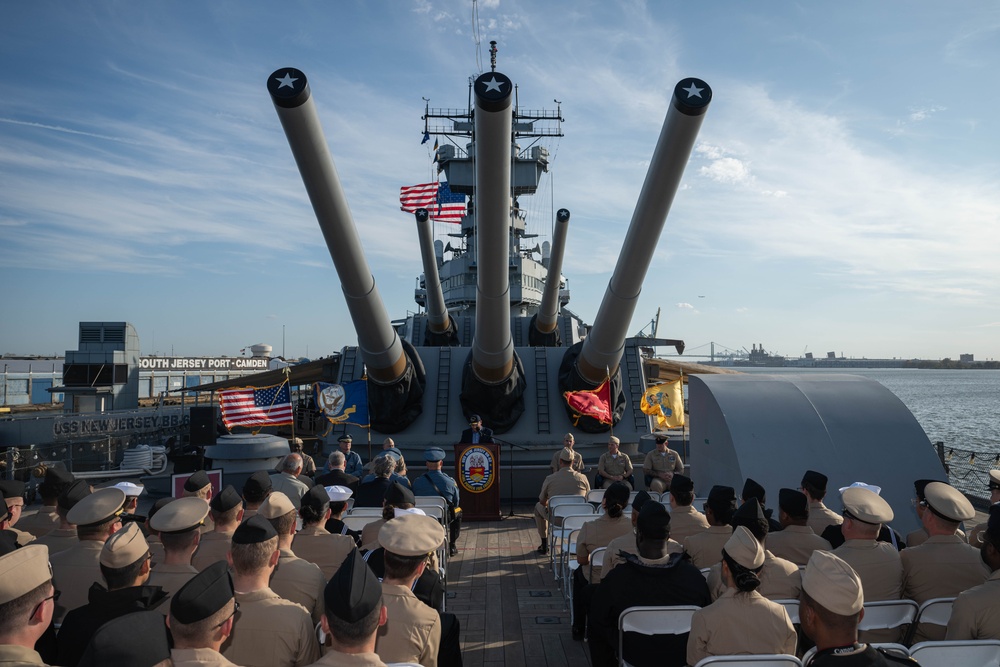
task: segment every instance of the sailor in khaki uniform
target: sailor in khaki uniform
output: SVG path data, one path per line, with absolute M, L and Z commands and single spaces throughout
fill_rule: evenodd
M 151 528 L 159 533 L 164 550 L 164 561 L 154 567 L 149 579 L 149 584 L 159 586 L 169 594 L 175 593 L 199 571 L 191 565 L 192 558 L 198 547 L 202 528 L 209 511 L 209 503 L 199 497 L 185 497 L 174 500 L 156 513 L 151 521 Z M 159 608 L 165 614 L 169 611 L 169 606 L 165 604 Z
M 828 476 L 813 470 L 808 470 L 804 473 L 801 483 L 801 491 L 806 495 L 809 502 L 809 514 L 808 525 L 816 535 L 820 536 L 827 527 L 834 524 L 838 525 L 842 523 L 842 517 L 826 507 L 822 501 L 825 497 L 827 490 Z
M 779 521 L 783 527 L 781 531 L 769 532 L 766 542 L 766 548 L 777 557 L 784 558 L 800 566 L 805 566 L 808 562 L 812 552 L 818 549 L 828 551 L 832 548 L 829 542 L 815 533 L 807 524 L 809 515 L 808 501 L 804 493 L 788 488 L 781 488 L 779 492 Z
M 903 550 L 900 554 L 903 567 L 903 597 L 922 603 L 932 598 L 957 596 L 966 589 L 982 584 L 986 579 L 988 572 L 980 556 L 980 551 L 970 546 L 961 538 L 954 534 L 959 523 L 975 517 L 975 509 L 960 491 L 943 482 L 931 482 L 926 487 L 922 522 L 930 537 L 921 545 Z M 913 642 L 944 639 L 944 632 L 939 626 L 920 625 Z
M 300 604 L 309 611 L 314 625 L 319 623 L 323 612 L 323 599 L 322 592 L 326 583 L 326 579 L 319 567 L 315 564 L 297 557 L 291 548 L 296 529 L 297 511 L 291 501 L 283 492 L 275 491 L 264 501 L 259 510 L 259 515 L 268 520 L 278 535 L 279 560 L 270 580 L 270 587 L 273 592 L 285 599 Z
M 693 506 L 694 495 L 694 484 L 690 478 L 679 473 L 674 473 L 669 486 L 669 499 L 671 518 L 671 537 L 681 543 L 692 535 L 706 531 L 710 527 L 706 517 Z
M 428 554 L 438 548 L 447 539 L 443 526 L 433 518 L 417 514 L 403 514 L 386 523 L 379 532 L 379 542 L 384 548 L 385 576 L 382 583 L 382 601 L 387 610 L 388 621 L 378 630 L 375 651 L 382 660 L 388 663 L 418 663 L 426 667 L 436 667 L 441 639 L 441 620 L 438 612 L 422 602 L 413 594 L 412 587 L 423 572 Z
M 849 564 L 859 576 L 864 588 L 865 599 L 869 601 L 900 599 L 902 587 L 902 565 L 899 551 L 889 543 L 877 541 L 881 524 L 890 522 L 895 516 L 889 504 L 877 494 L 867 488 L 851 487 L 843 490 L 844 522 L 841 528 L 846 541 L 832 553 Z
M 593 584 L 599 583 L 617 566 L 624 562 L 628 555 L 638 555 L 638 548 L 635 530 L 640 510 L 645 503 L 652 501 L 647 491 L 643 490 L 638 492 L 632 502 L 631 519 L 630 523 L 632 527 L 628 532 L 610 541 L 606 548 L 602 568 L 593 572 Z M 683 545 L 668 537 L 666 544 L 667 554 L 680 553 L 684 552 Z M 727 536 L 732 534 L 727 525 Z
M 343 564 L 329 581 L 324 590 L 326 612 L 320 624 L 329 648 L 321 659 L 309 667 L 385 667 L 385 663 L 375 652 L 377 630 L 387 622 L 387 610 L 383 603 L 382 585 L 356 550 L 348 555 Z
M 549 498 L 556 495 L 577 495 L 586 496 L 590 489 L 589 480 L 583 475 L 575 471 L 570 467 L 574 460 L 574 451 L 565 448 L 559 453 L 560 467 L 559 471 L 548 476 L 543 482 L 539 497 L 534 510 L 534 516 L 541 544 L 538 550 L 540 554 L 548 554 L 547 533 L 549 516 L 547 507 Z
M 67 514 L 67 520 L 77 526 L 79 542 L 75 546 L 50 556 L 54 584 L 61 594 L 56 610 L 56 623 L 60 624 L 67 611 L 87 604 L 90 585 L 103 581 L 99 562 L 104 541 L 122 527 L 120 516 L 126 495 L 118 488 L 106 488 L 98 490 L 79 501 Z
M 68 511 L 85 497 L 91 494 L 90 484 L 83 480 L 77 480 L 64 489 L 57 499 L 56 511 L 60 522 L 58 527 L 39 537 L 34 543 L 46 545 L 50 554 L 58 553 L 74 546 L 79 543 L 76 526 L 70 523 L 67 518 Z
M 988 489 L 991 506 L 1000 502 L 1000 470 L 992 469 L 989 472 Z M 982 535 L 988 526 L 988 522 L 984 522 L 974 527 L 969 533 L 968 538 L 969 545 L 978 548 L 982 545 Z
M 597 475 L 595 481 L 596 488 L 608 488 L 613 482 L 620 481 L 626 484 L 632 490 L 634 480 L 633 476 L 634 468 L 628 455 L 620 451 L 620 440 L 615 436 L 610 436 L 608 442 L 608 451 L 602 454 L 599 460 Z
M 922 515 L 926 510 L 925 499 L 925 489 L 927 485 L 932 482 L 941 480 L 919 479 L 914 482 L 915 493 L 915 497 L 913 501 L 918 520 L 922 521 Z M 905 541 L 907 547 L 914 547 L 924 543 L 929 537 L 926 528 L 921 525 L 921 527 L 907 534 Z M 956 528 L 956 534 L 964 540 L 968 540 L 965 534 L 960 528 Z M 978 548 L 978 544 L 972 545 Z
M 204 569 L 185 584 L 172 598 L 167 623 L 174 641 L 171 656 L 174 667 L 237 667 L 219 653 L 219 649 L 231 633 L 238 608 L 235 601 L 233 583 L 225 561 L 217 561 Z
M 990 507 L 990 515 L 981 544 L 981 555 L 983 562 L 993 571 L 987 581 L 960 594 L 954 602 L 952 613 L 947 629 L 946 639 L 951 640 L 982 639 L 1000 639 L 1000 504 L 995 504 Z
M 0 495 L 3 495 L 9 515 L 7 530 L 17 534 L 17 542 L 18 546 L 24 546 L 36 539 L 33 534 L 14 527 L 14 525 L 19 523 L 25 503 L 24 497 L 25 489 L 25 483 L 15 480 L 0 480 Z
M 182 497 L 197 497 L 206 501 L 206 503 L 210 502 L 213 496 L 213 489 L 211 481 L 207 473 L 203 470 L 198 470 L 185 480 Z M 214 527 L 210 518 L 206 518 L 199 530 L 202 534 L 212 531 Z
M 330 502 L 346 502 L 352 494 L 349 488 L 341 486 L 322 487 L 318 485 L 313 487 L 302 497 L 299 513 L 303 521 L 303 527 L 294 537 L 291 547 L 292 551 L 300 558 L 315 564 L 320 568 L 325 580 L 329 580 L 341 566 L 349 553 L 355 549 L 355 543 L 352 537 L 346 535 L 329 533 L 324 527 L 331 515 Z
M 221 653 L 229 660 L 245 667 L 300 667 L 315 662 L 320 656 L 319 647 L 309 613 L 300 605 L 281 598 L 268 587 L 270 577 L 279 560 L 278 536 L 270 522 L 260 515 L 255 515 L 241 524 L 234 533 L 229 558 L 232 570 L 236 600 L 239 606 L 231 635 L 223 645 Z
M 0 665 L 13 667 L 23 665 L 44 665 L 40 655 L 34 650 L 34 646 L 50 625 L 55 611 L 55 590 L 53 586 L 47 548 L 42 545 L 30 545 L 0 556 L 0 617 L 8 620 L 0 629 Z
M 797 641 L 796 632 L 783 606 L 765 598 L 756 590 L 761 584 L 757 576 L 764 564 L 764 550 L 759 541 L 744 526 L 737 526 L 723 550 L 722 577 L 726 587 L 726 592 L 710 605 L 695 612 L 692 618 L 687 650 L 687 664 L 692 665 L 709 656 L 739 654 L 795 654 Z
M 45 469 L 44 479 L 37 488 L 43 504 L 37 511 L 24 514 L 19 523 L 20 529 L 38 538 L 60 527 L 61 521 L 57 512 L 58 498 L 74 481 L 72 473 L 53 467 Z
M 244 514 L 242 500 L 239 494 L 232 485 L 226 485 L 218 495 L 214 495 L 210 502 L 210 514 L 214 527 L 212 531 L 201 535 L 199 545 L 191 564 L 199 572 L 218 561 L 225 561 L 230 545 L 232 535 L 242 519 Z
M 736 507 L 736 496 L 734 487 L 715 485 L 710 491 L 705 505 L 706 519 L 709 526 L 706 530 L 688 537 L 682 542 L 684 549 L 690 556 L 694 565 L 700 569 L 710 567 L 720 562 L 722 549 L 732 534 L 730 523 Z
M 176 499 L 172 497 L 159 498 L 151 507 L 147 515 L 145 524 L 146 530 L 147 542 L 150 546 L 151 562 L 154 567 L 159 564 L 163 563 L 165 557 L 163 545 L 157 532 L 151 528 L 150 524 L 155 514 L 168 504 Z
M 272 491 L 273 487 L 271 478 L 266 471 L 257 471 L 250 476 L 244 484 L 242 491 L 245 507 L 243 520 L 245 520 L 256 514 L 261 504 Z
M 577 472 L 584 473 L 586 468 L 581 455 L 574 449 L 575 441 L 573 434 L 569 433 L 564 435 L 563 444 L 563 448 L 570 450 L 573 454 L 573 459 L 571 468 Z M 551 473 L 557 473 L 560 467 L 559 463 L 561 450 L 557 450 L 553 455 L 550 464 Z
M 668 438 L 664 435 L 656 435 L 656 450 L 646 454 L 643 464 L 643 469 L 646 485 L 651 492 L 662 493 L 668 489 L 673 473 L 682 473 L 684 469 L 684 463 L 679 454 L 675 451 L 668 448 Z

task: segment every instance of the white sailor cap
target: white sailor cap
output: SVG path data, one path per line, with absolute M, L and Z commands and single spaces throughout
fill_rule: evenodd
M 353 494 L 350 488 L 339 485 L 334 485 L 325 487 L 326 492 L 331 502 L 343 502 L 348 500 Z
M 123 481 L 116 484 L 112 487 L 120 489 L 124 492 L 127 497 L 136 497 L 142 494 L 145 490 L 143 484 L 136 484 L 131 482 Z

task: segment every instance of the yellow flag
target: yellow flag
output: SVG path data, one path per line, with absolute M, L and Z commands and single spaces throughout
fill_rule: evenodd
M 685 422 L 683 406 L 682 379 L 649 387 L 643 395 L 640 407 L 643 413 L 656 417 L 658 428 L 682 427 Z

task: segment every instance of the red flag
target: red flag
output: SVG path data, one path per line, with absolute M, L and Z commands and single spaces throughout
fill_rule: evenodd
M 569 406 L 582 416 L 589 416 L 605 424 L 612 424 L 610 385 L 609 379 L 606 379 L 597 389 L 564 392 L 564 396 Z

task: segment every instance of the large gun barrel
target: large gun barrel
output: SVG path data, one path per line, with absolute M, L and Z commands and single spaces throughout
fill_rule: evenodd
M 533 324 L 529 332 L 529 341 L 533 345 L 559 345 L 559 337 L 557 329 L 561 273 L 570 216 L 570 211 L 566 209 L 558 209 L 556 216 L 551 251 L 549 257 L 545 285 L 539 309 L 533 320 Z
M 433 232 L 428 210 L 419 208 L 414 214 L 416 223 L 423 267 L 426 296 L 426 306 L 428 322 L 425 345 L 443 345 L 457 344 L 456 328 L 447 310 L 442 290 L 433 239 Z
M 595 386 L 617 370 L 622 356 L 628 331 L 644 279 L 712 95 L 709 85 L 697 78 L 685 78 L 675 86 L 671 107 L 668 111 L 617 263 L 592 328 L 583 345 L 576 365 L 578 374 Z

